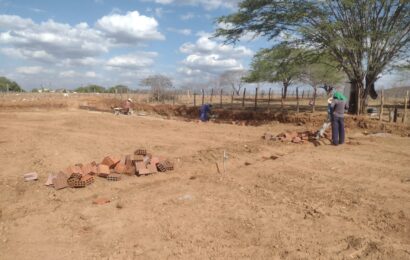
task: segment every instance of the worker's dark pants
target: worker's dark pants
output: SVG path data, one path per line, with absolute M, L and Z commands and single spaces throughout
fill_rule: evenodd
M 344 117 L 337 117 L 333 116 L 332 121 L 332 135 L 333 143 L 334 145 L 343 144 L 345 140 Z

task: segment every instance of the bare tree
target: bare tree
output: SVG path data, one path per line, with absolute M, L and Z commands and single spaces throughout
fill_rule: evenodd
M 154 100 L 158 101 L 164 97 L 168 89 L 169 90 L 173 85 L 171 79 L 163 75 L 158 74 L 156 75 L 152 75 L 142 80 L 141 80 L 140 84 L 144 86 L 150 87 L 152 96 Z
M 237 95 L 239 95 L 244 83 L 243 78 L 247 76 L 247 74 L 248 74 L 246 70 L 228 70 L 221 74 L 219 79 L 220 85 L 221 87 L 225 86 L 229 86 L 236 94 Z

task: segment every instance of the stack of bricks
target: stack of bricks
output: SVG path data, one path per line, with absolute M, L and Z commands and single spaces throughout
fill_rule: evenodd
M 309 140 L 315 139 L 317 133 L 312 131 L 305 131 L 301 132 L 291 131 L 286 131 L 288 132 L 284 132 L 277 135 L 276 136 L 270 133 L 265 133 L 262 137 L 263 139 L 268 140 L 279 141 L 284 142 L 301 143 L 301 144 L 305 143 Z
M 150 175 L 155 173 L 171 171 L 174 169 L 174 165 L 167 159 L 153 156 L 144 149 L 136 149 L 133 156 L 127 155 L 123 157 L 110 155 L 105 157 L 98 165 L 95 161 L 85 164 L 78 164 L 70 166 L 56 175 L 50 174 L 45 185 L 53 187 L 58 190 L 68 187 L 75 188 L 83 188 L 94 183 L 94 176 L 105 178 L 109 181 L 117 181 L 121 180 L 121 175 L 135 176 Z

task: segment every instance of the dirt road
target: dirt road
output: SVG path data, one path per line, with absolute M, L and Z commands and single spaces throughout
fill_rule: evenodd
M 12 112 L 0 113 L 0 259 L 281 259 L 410 259 L 410 138 L 394 136 L 364 136 L 357 132 L 348 133 L 351 143 L 337 147 L 275 143 L 262 140 L 260 136 L 267 131 L 278 133 L 286 129 L 305 129 L 290 125 L 276 124 L 254 127 L 166 120 L 156 117 L 116 117 L 112 114 L 74 110 L 66 111 Z M 65 189 L 59 191 L 43 186 L 47 175 L 75 163 L 97 161 L 109 154 L 127 155 L 142 146 L 153 153 L 170 157 L 177 164 L 173 173 L 142 177 L 126 177 L 115 183 L 99 178 L 90 186 L 84 189 Z M 229 155 L 225 174 L 217 174 L 215 162 L 221 163 L 224 149 Z M 22 174 L 37 170 L 41 179 L 36 182 L 23 182 Z M 111 204 L 93 205 L 92 200 L 98 197 L 111 198 Z M 278 156 L 275 160 L 268 158 L 273 155 Z

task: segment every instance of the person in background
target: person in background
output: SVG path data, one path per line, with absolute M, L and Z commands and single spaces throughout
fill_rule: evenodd
M 345 96 L 340 92 L 336 91 L 333 96 L 333 99 L 331 104 L 330 105 L 332 113 L 331 115 L 332 133 L 332 141 L 333 145 L 336 145 L 343 144 L 345 140 L 344 116 L 345 110 L 347 110 L 348 108 L 347 100 Z
M 212 105 L 210 104 L 205 104 L 201 106 L 200 111 L 200 120 L 203 122 L 209 121 L 209 117 L 211 112 Z
M 130 111 L 130 110 L 132 107 L 132 100 L 133 99 L 129 98 L 121 104 L 121 112 L 126 115 L 128 115 Z

